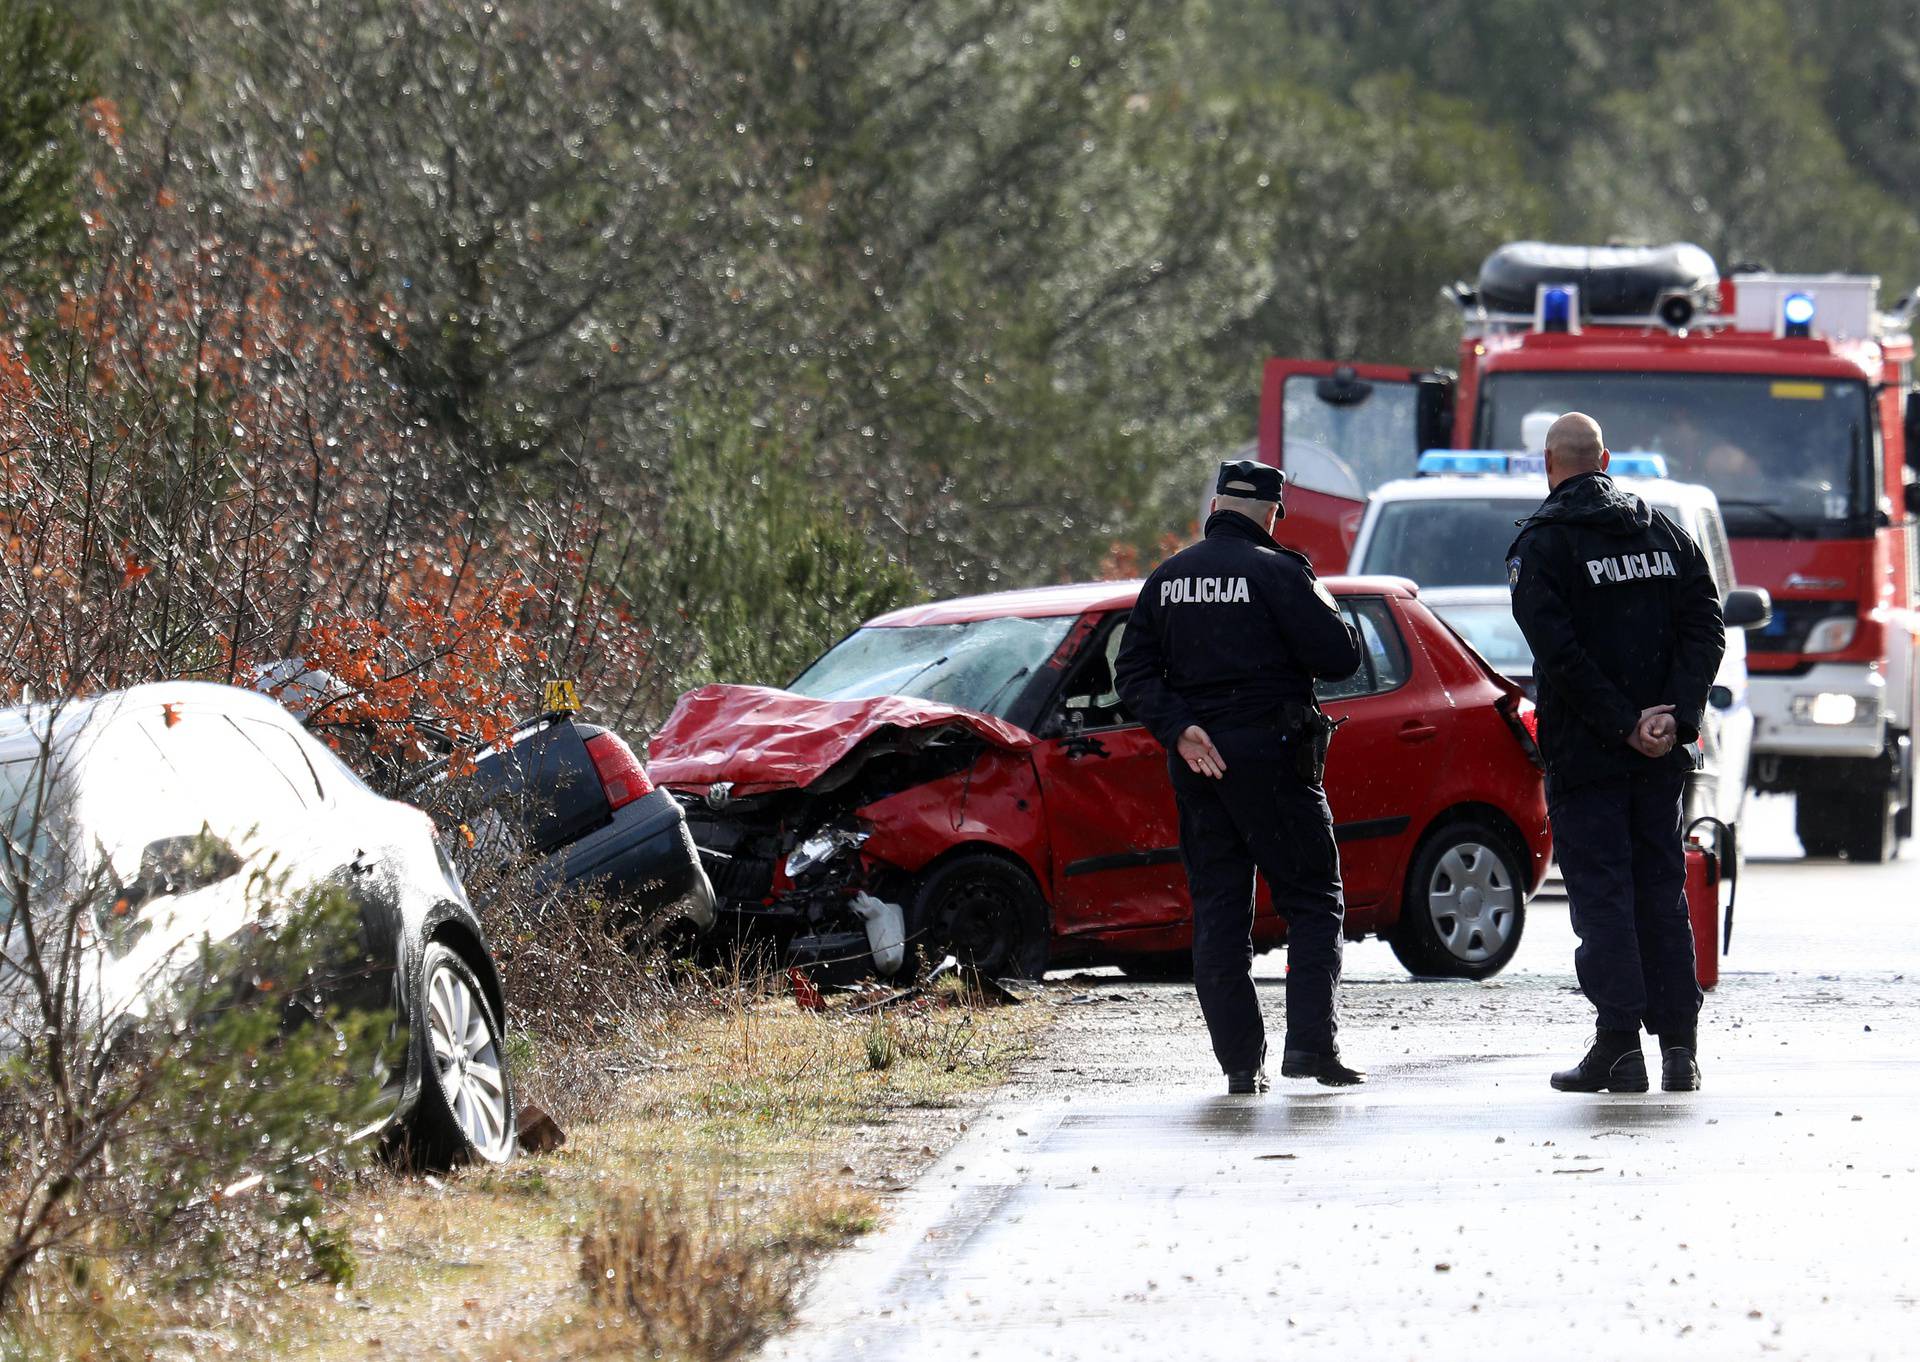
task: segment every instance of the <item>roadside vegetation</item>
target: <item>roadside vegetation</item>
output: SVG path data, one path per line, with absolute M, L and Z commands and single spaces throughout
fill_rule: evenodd
M 559 1117 L 568 1137 L 563 1148 L 443 1184 L 377 1173 L 362 1181 L 339 1221 L 357 1267 L 351 1288 L 305 1287 L 272 1308 L 277 1349 L 318 1357 L 401 1356 L 439 1351 L 478 1358 L 659 1356 L 698 1359 L 735 1357 L 787 1318 L 811 1260 L 873 1228 L 884 1214 L 883 1195 L 903 1184 L 966 1118 L 975 1098 L 1002 1077 L 1047 1021 L 1045 1004 L 994 1008 L 956 988 L 866 1015 L 853 1010 L 872 1000 L 848 994 L 820 1012 L 799 1009 L 782 975 L 696 981 L 676 999 L 623 1017 L 618 1038 L 529 1059 L 529 1091 Z M 884 1066 L 875 1067 L 874 1035 L 889 1037 Z
M 1875 270 L 1903 289 L 1920 254 L 1919 68 L 1892 0 L 1717 0 L 1703 10 L 1458 0 L 480 0 L 0 0 L 0 702 L 11 707 L 176 677 L 247 684 L 272 667 L 325 672 L 338 686 L 310 720 L 377 789 L 397 793 L 448 742 L 460 760 L 538 707 L 547 680 L 574 681 L 591 717 L 639 740 L 689 687 L 710 680 L 778 683 L 865 616 L 932 595 L 1136 570 L 1190 531 L 1201 465 L 1250 435 L 1257 361 L 1269 353 L 1446 363 L 1450 322 L 1434 290 L 1511 237 L 1694 237 L 1720 257 L 1797 270 Z M 101 1357 L 291 1337 L 362 1357 L 334 1300 L 363 1302 L 395 1352 L 415 1316 L 457 1331 L 464 1300 L 510 1301 L 505 1316 L 465 1321 L 500 1357 L 594 1349 L 725 1357 L 784 1311 L 797 1264 L 868 1222 L 877 1183 L 833 1151 L 994 1080 L 1041 1014 L 946 995 L 903 1011 L 804 1013 L 767 978 L 679 968 L 589 899 L 539 912 L 511 879 L 479 886 L 506 982 L 520 1087 L 569 1133 L 566 1147 L 497 1173 L 403 1180 L 331 1138 L 355 1082 L 334 1051 L 351 1019 L 285 1034 L 239 1016 L 111 1052 L 70 1022 L 69 978 L 42 969 L 23 1048 L 0 1064 L 0 1199 L 11 1244 L 0 1277 L 10 1347 Z

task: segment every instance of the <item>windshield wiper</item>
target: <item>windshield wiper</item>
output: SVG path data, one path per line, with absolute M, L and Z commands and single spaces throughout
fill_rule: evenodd
M 1789 517 L 1770 504 L 1756 500 L 1747 500 L 1722 497 L 1718 499 L 1721 507 L 1731 507 L 1758 512 L 1763 517 L 1776 525 L 1790 536 L 1812 536 L 1812 530 Z
M 905 695 L 910 687 L 928 672 L 937 667 L 945 665 L 950 659 L 950 655 L 943 654 L 918 669 L 904 682 L 893 688 L 892 694 Z
M 995 713 L 994 706 L 1003 693 L 1013 684 L 1031 673 L 1031 666 L 1023 665 L 1013 673 L 987 698 L 986 702 L 977 707 L 978 711 L 992 717 L 1000 717 Z

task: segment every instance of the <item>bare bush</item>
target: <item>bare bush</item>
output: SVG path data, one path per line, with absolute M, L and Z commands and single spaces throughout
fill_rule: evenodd
M 580 1276 L 596 1304 L 620 1312 L 636 1341 L 646 1352 L 705 1359 L 735 1358 L 766 1333 L 787 1312 L 799 1277 L 795 1256 L 747 1220 L 743 1204 L 713 1186 L 693 1188 L 662 1184 L 629 1188 L 610 1197 L 580 1241 Z

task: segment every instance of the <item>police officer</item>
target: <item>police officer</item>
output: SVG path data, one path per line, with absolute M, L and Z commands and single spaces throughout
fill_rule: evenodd
M 1663 1091 L 1698 1089 L 1696 1026 L 1701 1002 L 1684 891 L 1683 792 L 1708 695 L 1726 643 L 1720 601 L 1703 554 L 1684 530 L 1611 482 L 1600 426 L 1577 411 L 1556 420 L 1545 442 L 1550 496 L 1525 523 L 1507 558 L 1514 616 L 1533 650 L 1550 817 L 1578 945 L 1575 955 L 1577 978 L 1598 1013 L 1596 1039 L 1578 1066 L 1552 1075 L 1552 1087 L 1564 1091 L 1645 1091 L 1650 1085 L 1638 1033 L 1643 1025 L 1659 1039 Z
M 1146 579 L 1115 666 L 1119 695 L 1166 749 L 1180 818 L 1180 844 L 1193 906 L 1193 966 L 1199 1001 L 1231 1093 L 1266 1091 L 1264 1022 L 1250 973 L 1256 867 L 1288 924 L 1287 1029 L 1281 1072 L 1335 1086 L 1363 1082 L 1364 1074 L 1341 1063 L 1337 1046 L 1335 993 L 1340 973 L 1344 903 L 1331 817 L 1314 757 L 1324 762 L 1326 725 L 1313 701 L 1312 681 L 1349 677 L 1361 663 L 1357 632 L 1346 623 L 1304 556 L 1275 544 L 1270 532 L 1280 515 L 1284 476 L 1275 468 L 1244 460 L 1222 464 L 1202 541 L 1175 554 Z

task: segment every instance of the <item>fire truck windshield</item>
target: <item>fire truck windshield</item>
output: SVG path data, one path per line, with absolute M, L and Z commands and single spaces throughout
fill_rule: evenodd
M 1484 448 L 1524 449 L 1523 430 L 1570 409 L 1586 412 L 1599 421 L 1610 450 L 1662 453 L 1672 479 L 1705 484 L 1717 493 L 1728 529 L 1736 536 L 1767 538 L 1830 538 L 1856 536 L 1873 509 L 1870 402 L 1864 382 L 1755 375 L 1597 372 L 1492 373 L 1482 388 L 1478 442 Z

